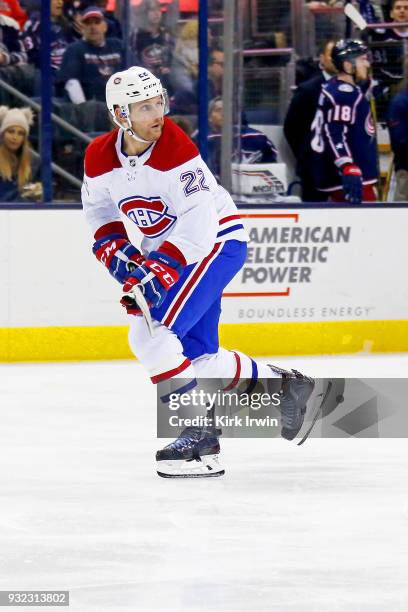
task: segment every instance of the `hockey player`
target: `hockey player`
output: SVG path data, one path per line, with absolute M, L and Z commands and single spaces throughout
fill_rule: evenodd
M 345 200 L 357 205 L 363 201 L 375 201 L 377 197 L 375 185 L 378 179 L 377 156 L 375 128 L 367 96 L 369 63 L 367 56 L 367 47 L 359 40 L 339 40 L 332 49 L 332 61 L 338 71 L 338 75 L 329 80 L 322 90 L 317 111 L 312 125 L 311 144 L 313 155 L 312 171 L 316 187 L 321 191 L 329 193 L 331 201 L 341 202 Z M 361 87 L 356 83 L 361 81 Z
M 198 379 L 217 378 L 230 381 L 227 386 L 231 389 L 245 378 L 252 389 L 259 378 L 277 380 L 281 393 L 282 436 L 292 440 L 302 427 L 307 402 L 315 382 L 295 371 L 289 372 L 259 363 L 238 351 L 228 351 L 218 346 L 218 327 L 222 291 L 245 262 L 247 236 L 232 198 L 215 180 L 192 141 L 165 115 L 168 111 L 167 95 L 159 80 L 145 68 L 133 67 L 111 76 L 106 87 L 107 106 L 118 129 L 98 137 L 88 146 L 85 157 L 85 172 L 82 194 L 84 210 L 95 239 L 92 252 L 122 286 L 126 295 L 121 299 L 129 314 L 130 329 L 129 338 L 131 349 L 147 370 L 153 383 L 168 381 L 176 393 L 187 393 Z M 224 473 L 218 462 L 219 445 L 216 427 L 186 428 L 176 440 L 157 453 L 158 473 L 162 476 L 210 476 Z M 142 290 L 153 320 L 153 335 L 151 335 L 137 303 L 130 295 L 135 286 Z M 143 234 L 141 252 L 130 243 L 121 215 L 133 221 Z

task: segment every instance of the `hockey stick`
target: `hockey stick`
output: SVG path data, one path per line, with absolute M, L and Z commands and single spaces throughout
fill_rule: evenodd
M 153 324 L 151 315 L 149 307 L 142 290 L 138 285 L 134 285 L 130 291 L 124 294 L 134 300 L 140 309 L 148 327 L 151 337 L 154 335 Z M 137 265 L 128 259 L 126 266 L 129 272 L 132 272 L 136 269 Z
M 153 337 L 154 333 L 152 320 L 149 307 L 147 302 L 139 285 L 134 285 L 130 291 L 124 294 L 124 295 L 128 296 L 134 300 L 140 309 L 148 327 L 151 336 Z
M 367 27 L 367 23 L 363 16 L 360 13 L 354 6 L 354 5 L 350 2 L 345 5 L 344 10 L 345 15 L 361 30 L 363 30 Z
M 384 187 L 383 190 L 382 196 L 384 199 L 384 201 L 393 201 L 392 199 L 388 200 L 389 195 L 392 182 L 393 176 L 395 173 L 395 163 L 394 154 L 392 153 L 388 169 Z M 395 194 L 395 188 L 394 190 L 394 196 Z M 391 197 L 393 197 L 392 195 L 391 193 Z

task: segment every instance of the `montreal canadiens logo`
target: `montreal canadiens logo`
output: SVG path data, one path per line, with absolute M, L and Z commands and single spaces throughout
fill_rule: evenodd
M 155 238 L 168 231 L 175 222 L 176 217 L 168 213 L 168 206 L 158 197 L 153 197 L 149 198 L 137 195 L 119 201 L 119 208 L 127 217 L 135 223 L 146 237 Z

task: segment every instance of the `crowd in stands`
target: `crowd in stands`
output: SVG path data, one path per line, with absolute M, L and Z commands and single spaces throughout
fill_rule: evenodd
M 141 0 L 132 5 L 132 17 L 136 16 L 138 24 L 130 30 L 129 42 L 124 40 L 121 23 L 114 13 L 108 10 L 108 0 L 50 0 L 51 14 L 51 63 L 53 75 L 53 94 L 77 104 L 90 100 L 104 101 L 104 86 L 110 75 L 128 64 L 140 64 L 151 70 L 164 81 L 170 95 L 176 92 L 195 93 L 198 73 L 198 23 L 197 14 L 191 19 L 178 23 L 180 13 L 178 0 L 163 2 L 159 0 Z M 30 0 L 0 0 L 0 64 L 1 78 L 14 85 L 18 82 L 3 70 L 18 66 L 32 76 L 29 85 L 19 82 L 18 90 L 39 96 L 40 91 L 41 45 L 41 2 Z
M 51 56 L 53 111 L 81 130 L 91 135 L 111 129 L 111 125 L 105 104 L 105 84 L 111 74 L 131 64 L 143 65 L 161 79 L 172 101 L 173 114 L 179 113 L 185 117 L 179 119 L 193 131 L 196 125 L 198 69 L 198 2 L 180 2 L 176 0 L 133 0 L 130 14 L 131 24 L 128 41 L 124 40 L 121 22 L 107 0 L 49 0 L 51 19 Z M 38 101 L 41 94 L 41 2 L 37 0 L 0 0 L 0 79 Z M 54 160 L 76 175 L 81 173 L 83 147 L 76 147 L 73 137 L 54 125 Z M 223 67 L 223 52 L 209 32 L 210 52 L 210 99 L 221 94 Z M 11 105 L 17 102 L 8 91 L 0 87 L 0 104 Z M 21 187 L 16 192 L 15 185 L 7 194 L 8 200 L 22 197 Z M 3 189 L 2 201 L 7 197 Z
M 131 0 L 128 29 L 123 27 L 123 3 L 104 0 L 49 0 L 51 15 L 51 54 L 53 110 L 81 130 L 91 135 L 110 129 L 111 125 L 105 106 L 105 84 L 112 73 L 132 64 L 143 65 L 161 79 L 169 94 L 172 116 L 192 138 L 196 138 L 198 103 L 198 1 L 166 0 Z M 371 94 L 377 103 L 377 119 L 387 122 L 395 163 L 398 197 L 408 199 L 408 79 L 403 70 L 404 44 L 408 43 L 408 26 L 382 27 L 381 21 L 390 20 L 398 24 L 408 22 L 408 0 L 358 0 L 358 8 L 372 26 L 361 36 L 370 49 L 370 59 L 376 86 Z M 296 173 L 300 180 L 302 197 L 306 201 L 324 201 L 328 197 L 317 189 L 312 176 L 311 127 L 315 117 L 322 86 L 337 73 L 330 58 L 332 50 L 338 38 L 331 37 L 318 45 L 317 60 L 297 57 L 296 85 L 291 99 L 287 99 L 287 114 L 282 128 L 296 160 Z M 41 93 L 41 0 L 0 0 L 0 79 L 37 100 Z M 5 164 L 1 169 L 0 201 L 18 200 L 30 193 L 25 186 L 35 182 L 38 164 L 27 151 L 31 118 L 22 125 L 25 111 L 10 108 L 6 117 L 15 110 L 20 121 L 12 127 L 3 117 L 0 132 L 0 161 Z M 208 32 L 209 48 L 209 164 L 216 176 L 220 175 L 221 136 L 223 116 L 222 87 L 224 68 L 224 50 L 219 28 L 210 27 Z M 240 160 L 245 163 L 273 163 L 280 160 L 280 153 L 269 137 L 249 125 L 244 112 L 241 119 Z M 78 147 L 73 137 L 54 127 L 58 146 L 54 146 L 54 160 L 77 176 L 81 174 L 83 146 Z M 291 44 L 290 21 L 288 15 L 281 12 L 271 32 L 265 32 L 263 41 L 251 39 L 250 46 L 279 48 Z M 322 7 L 339 7 L 335 0 L 306 2 L 307 6 L 317 14 Z M 10 129 L 25 135 L 14 153 L 10 150 Z M 17 102 L 9 92 L 0 87 L 0 104 L 11 107 Z M 222 16 L 222 2 L 210 2 L 213 14 Z M 263 68 L 262 60 L 253 60 L 252 66 Z M 129 40 L 124 40 L 124 30 L 128 30 Z

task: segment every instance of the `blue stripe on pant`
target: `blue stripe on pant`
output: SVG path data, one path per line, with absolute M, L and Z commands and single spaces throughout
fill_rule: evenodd
M 212 354 L 217 352 L 219 347 L 218 327 L 221 310 L 221 298 L 224 289 L 245 263 L 247 248 L 247 243 L 235 240 L 229 240 L 222 245 L 220 250 L 192 291 L 179 313 L 168 325 L 177 335 L 182 342 L 184 355 L 191 360 L 205 354 Z M 197 267 L 197 263 L 186 267 L 179 281 L 171 288 L 162 305 L 158 308 L 152 309 L 152 315 L 155 320 L 162 321 L 171 304 L 181 293 L 189 278 Z

